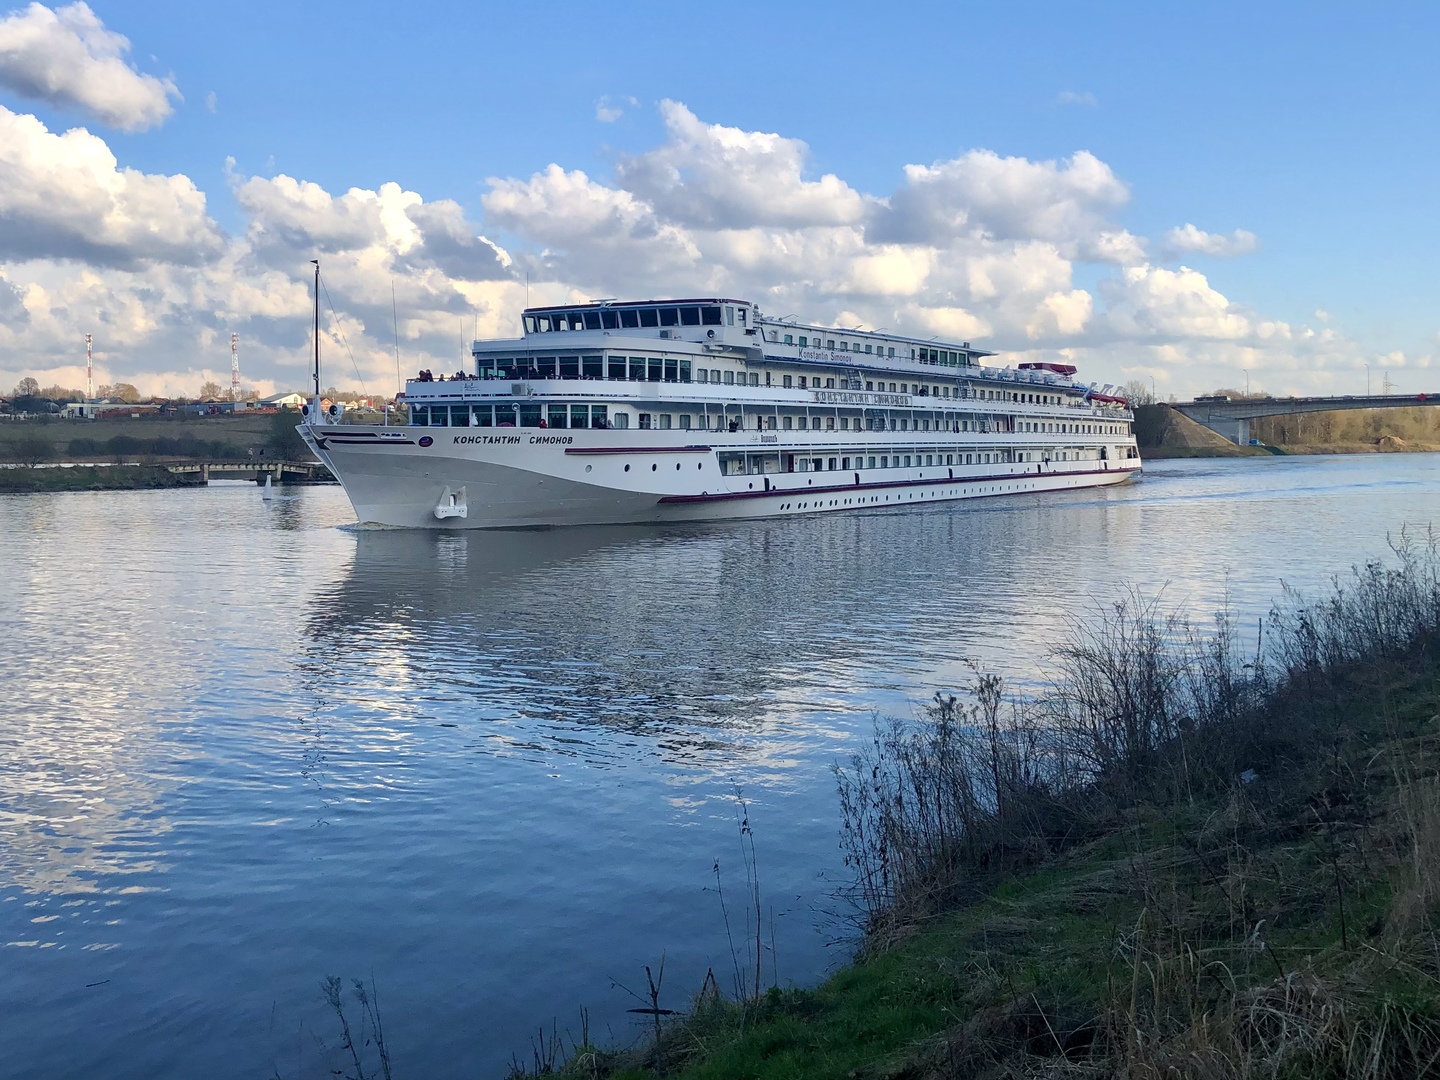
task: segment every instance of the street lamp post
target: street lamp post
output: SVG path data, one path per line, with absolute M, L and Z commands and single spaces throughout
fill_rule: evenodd
M 1370 368 L 1368 363 L 1364 364 L 1366 370 L 1367 384 L 1367 397 L 1371 395 L 1371 391 Z
M 1242 369 L 1246 376 L 1246 397 L 1250 397 L 1250 377 L 1248 369 Z

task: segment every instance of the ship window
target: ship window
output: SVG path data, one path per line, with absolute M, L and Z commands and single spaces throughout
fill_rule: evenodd
M 872 354 L 872 347 L 871 343 L 866 343 L 865 348 L 865 354 Z
M 753 387 L 754 387 L 759 385 L 759 375 L 755 372 L 749 373 L 748 384 Z M 741 381 L 744 382 L 744 375 L 742 372 L 741 377 Z
M 696 382 L 704 384 L 708 382 L 708 369 L 701 368 L 696 371 Z
M 719 369 L 711 369 L 710 374 L 710 382 L 713 384 L 719 384 L 721 381 L 721 375 Z
M 645 308 L 639 310 L 640 327 L 655 327 L 659 325 L 657 310 L 652 308 Z
M 872 469 L 876 468 L 876 458 L 872 456 L 868 458 L 868 463 L 867 468 Z
M 567 427 L 567 406 L 563 405 L 552 405 L 548 407 L 548 426 L 552 428 L 563 428 Z
M 410 408 L 409 422 L 409 426 L 429 426 L 428 407 L 417 405 Z
M 493 411 L 490 405 L 476 406 L 472 411 L 473 418 L 472 422 L 474 426 L 485 427 L 489 427 L 493 426 Z
M 678 382 L 678 360 L 670 357 L 663 360 L 663 382 Z
M 648 358 L 647 369 L 647 381 L 654 382 L 658 382 L 662 381 L 663 375 L 664 361 L 660 358 L 652 357 Z
M 794 337 L 790 334 L 786 334 L 784 337 L 784 343 L 788 345 L 794 344 Z
M 765 418 L 765 427 L 769 430 L 776 430 L 776 418 L 774 415 L 770 415 Z
M 833 389 L 835 386 L 835 378 L 827 378 L 825 384 L 827 389 Z
M 589 427 L 589 406 L 585 405 L 572 405 L 570 408 L 570 428 L 583 428 Z
M 583 313 L 584 328 L 588 330 L 596 330 L 601 329 L 601 313 L 597 311 L 592 311 Z
M 611 422 L 614 429 L 628 429 L 629 423 L 629 414 L 625 412 L 617 412 Z M 595 408 L 603 410 L 604 406 L 598 406 Z
M 571 312 L 568 317 L 570 330 L 578 331 L 585 328 L 585 320 L 584 313 L 580 312 Z
M 680 317 L 680 324 L 684 326 L 696 326 L 700 325 L 700 312 L 698 307 L 683 307 L 679 309 Z
M 561 356 L 559 360 L 559 374 L 561 378 L 570 379 L 578 379 L 580 374 L 580 358 L 576 356 Z
M 691 416 L 688 414 L 683 414 L 679 416 L 679 428 L 683 430 L 688 430 L 691 428 L 692 420 Z
M 834 339 L 826 339 L 826 348 L 833 350 L 835 349 L 835 343 Z
M 831 431 L 835 430 L 836 424 L 836 419 L 833 415 L 826 418 L 826 428 Z
M 801 389 L 807 388 L 807 377 L 803 375 L 798 377 L 798 384 Z
M 733 385 L 735 373 L 728 370 L 724 372 L 724 381 L 725 385 Z
M 659 424 L 658 425 L 661 430 L 669 430 L 672 425 L 672 414 L 660 414 L 658 417 Z
M 892 359 L 895 355 L 895 350 L 893 346 L 888 349 L 888 357 Z
M 638 429 L 647 430 L 651 428 L 651 414 L 642 412 L 638 414 Z
M 470 418 L 469 407 L 465 405 L 452 405 L 450 408 L 451 418 L 451 426 L 460 427 L 466 427 L 470 426 Z
M 658 309 L 659 321 L 659 326 L 670 327 L 679 325 L 679 316 L 678 309 L 673 307 L 667 307 Z
M 538 427 L 542 416 L 542 408 L 539 402 L 523 402 L 517 404 L 517 411 L 518 425 L 522 427 Z
M 727 306 L 725 309 L 726 324 L 731 326 L 735 325 L 735 308 Z
M 618 317 L 616 312 L 612 310 L 605 310 L 600 313 L 601 317 L 601 324 L 604 329 L 614 329 L 618 328 Z
M 608 359 L 608 377 L 613 380 L 624 380 L 627 375 L 627 366 L 625 357 L 612 355 Z
M 821 420 L 820 416 L 813 416 L 811 419 L 811 429 L 816 431 L 820 430 Z
M 640 324 L 640 313 L 633 309 L 627 309 L 620 312 L 620 323 L 622 328 L 637 328 Z
M 789 416 L 784 416 L 782 425 L 784 430 L 793 430 L 793 417 Z
M 525 315 L 523 318 L 524 329 L 527 334 L 536 332 L 536 320 L 534 316 Z
M 712 326 L 717 326 L 721 325 L 721 312 L 719 307 L 715 306 L 707 306 L 700 309 L 701 321 L 701 325 Z
M 692 380 L 692 361 L 682 359 L 679 363 L 679 381 L 682 383 L 690 383 Z
M 599 429 L 603 429 L 608 427 L 607 418 L 607 406 L 601 405 L 590 406 L 590 426 Z M 583 427 L 585 424 L 576 424 L 575 426 Z
M 798 339 L 798 345 L 803 348 L 808 346 L 808 339 L 806 335 L 801 335 Z
M 787 374 L 783 378 L 783 388 L 792 388 L 792 376 Z
M 631 356 L 629 359 L 629 381 L 645 381 L 646 375 L 646 362 L 644 358 Z

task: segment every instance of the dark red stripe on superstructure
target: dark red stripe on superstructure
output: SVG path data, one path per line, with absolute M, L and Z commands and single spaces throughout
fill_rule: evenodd
M 680 447 L 569 447 L 563 452 L 568 455 L 600 455 L 662 453 L 710 453 L 714 449 L 709 446 L 692 445 Z
M 792 496 L 797 497 L 830 493 L 890 489 L 906 487 L 985 483 L 1091 475 L 1115 475 L 1139 472 L 1140 468 L 1139 469 L 1087 470 L 1067 472 L 1004 474 L 976 477 L 952 477 L 906 481 L 809 487 L 773 488 L 766 490 L 709 494 L 664 496 L 657 501 L 661 503 L 707 502 L 723 500 L 778 496 Z

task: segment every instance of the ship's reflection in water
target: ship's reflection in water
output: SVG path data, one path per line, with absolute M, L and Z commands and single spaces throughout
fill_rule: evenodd
M 1383 546 L 1385 534 L 1417 519 L 1440 492 L 1429 458 L 1166 464 L 1137 488 L 909 511 L 703 526 L 441 534 L 352 529 L 343 493 L 315 488 L 266 506 L 251 489 L 0 499 L 0 565 L 15 569 L 0 600 L 0 677 L 9 695 L 0 736 L 0 1015 L 6 1018 L 9 1074 L 234 1077 L 321 1072 L 310 1030 L 327 1031 L 315 984 L 325 973 L 375 974 L 382 987 L 387 1033 L 410 1074 L 437 1078 L 499 1074 L 535 1024 L 589 1005 L 595 1031 L 624 1028 L 631 1000 L 611 986 L 666 952 L 671 1004 L 731 960 L 710 868 L 740 883 L 734 788 L 751 800 L 764 892 L 774 905 L 781 980 L 813 980 L 836 956 L 825 944 L 839 865 L 831 765 L 868 736 L 872 712 L 912 715 L 931 693 L 965 683 L 973 660 L 1025 684 L 1071 616 L 1132 582 L 1169 583 L 1167 596 L 1204 617 L 1229 589 L 1241 611 L 1261 611 L 1283 577 L 1304 584 Z

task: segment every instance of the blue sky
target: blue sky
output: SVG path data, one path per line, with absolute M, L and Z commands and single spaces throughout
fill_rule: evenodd
M 1188 317 L 1100 323 L 1120 303 L 1107 288 L 1121 262 L 1079 256 L 1050 234 L 1012 239 L 1058 244 L 1076 289 L 1094 298 L 1091 312 L 1037 333 L 1021 315 L 1001 316 L 931 272 L 932 299 L 916 303 L 974 312 L 991 345 L 1015 353 L 1072 348 L 1107 382 L 1152 373 L 1181 394 L 1235 381 L 1243 359 L 1269 388 L 1355 390 L 1367 361 L 1407 389 L 1437 389 L 1426 366 L 1437 347 L 1436 72 L 1437 8 L 1421 5 L 1215 4 L 1196 9 L 1154 4 L 804 5 L 472 5 L 345 3 L 210 5 L 94 2 L 89 6 L 108 31 L 129 38 L 128 64 L 139 73 L 173 78 L 172 115 L 142 131 L 107 128 L 72 103 L 17 92 L 0 77 L 0 106 L 37 117 L 52 134 L 80 124 L 107 143 L 122 169 L 187 178 L 205 195 L 205 213 L 236 243 L 257 225 L 256 201 L 235 198 L 243 179 L 290 176 L 334 195 L 396 183 L 430 203 L 453 199 L 469 224 L 516 259 L 558 244 L 482 203 L 493 177 L 526 180 L 553 163 L 613 188 L 617 162 L 651 153 L 675 136 L 658 102 L 679 102 L 703 124 L 805 143 L 804 180 L 831 174 L 861 195 L 886 201 L 905 184 L 904 166 L 951 162 L 976 149 L 1039 164 L 1090 152 L 1128 192 L 1095 213 L 1142 241 L 1146 266 L 1196 270 L 1225 311 L 1244 313 L 1251 331 L 1207 329 Z M 184 328 L 112 360 L 121 374 L 211 370 L 187 356 Z M 1215 236 L 1253 232 L 1253 250 L 1223 258 L 1196 248 L 1164 252 L 1160 237 L 1186 223 Z M 827 308 L 820 283 L 804 292 L 808 316 L 904 319 L 892 301 L 848 294 Z M 0 378 L 23 367 L 63 369 L 45 335 L 20 333 L 0 355 Z M 632 274 L 566 273 L 556 265 L 556 281 L 593 295 L 619 295 L 648 283 Z M 1277 347 L 1257 327 L 1280 323 L 1335 336 L 1322 355 Z M 0 263 L 14 286 L 75 271 L 75 259 Z M 284 383 L 287 356 L 260 347 L 256 374 Z M 754 270 L 724 278 L 735 286 L 785 288 Z M 946 258 L 960 277 L 974 249 Z M 256 336 L 280 345 L 280 325 Z M 779 267 L 770 274 L 801 275 L 804 266 Z M 219 322 L 260 317 L 231 310 Z

